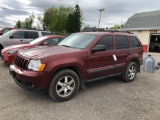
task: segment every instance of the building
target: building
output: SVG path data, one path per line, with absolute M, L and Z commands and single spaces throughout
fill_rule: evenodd
M 144 48 L 144 52 L 160 52 L 160 10 L 156 10 L 158 11 L 154 11 L 139 13 L 137 13 L 130 17 L 126 23 L 123 29 L 125 31 L 129 31 L 138 36 L 142 43 Z

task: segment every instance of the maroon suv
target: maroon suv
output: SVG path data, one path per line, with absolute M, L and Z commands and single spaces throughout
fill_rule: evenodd
M 135 79 L 137 72 L 140 72 L 140 66 L 142 63 L 143 49 L 141 43 L 138 38 L 134 35 L 129 33 L 124 33 L 115 31 L 117 32 L 105 32 L 101 33 L 99 32 L 77 33 L 71 35 L 66 38 L 56 46 L 42 46 L 34 48 L 19 51 L 18 55 L 14 61 L 13 65 L 10 65 L 10 73 L 13 77 L 16 83 L 21 87 L 28 90 L 33 91 L 45 91 L 47 90 L 51 98 L 57 101 L 65 101 L 71 99 L 77 92 L 80 86 L 85 89 L 85 83 L 113 76 L 120 75 L 124 81 L 129 82 L 133 81 Z

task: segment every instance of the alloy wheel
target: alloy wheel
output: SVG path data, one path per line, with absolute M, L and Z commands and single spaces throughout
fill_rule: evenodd
M 60 79 L 58 81 L 56 85 L 56 91 L 59 96 L 63 97 L 67 97 L 68 96 L 74 91 L 75 87 L 75 80 L 70 76 L 65 76 Z
M 135 77 L 136 73 L 136 68 L 133 64 L 129 69 L 128 76 L 129 79 L 131 80 Z

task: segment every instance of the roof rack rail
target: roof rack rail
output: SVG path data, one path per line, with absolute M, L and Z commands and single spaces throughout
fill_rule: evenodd
M 104 32 L 118 32 L 118 30 L 107 30 Z
M 129 31 L 124 31 L 112 30 L 107 30 L 104 32 L 121 32 L 123 33 L 134 34 Z
M 134 34 L 132 32 L 128 31 L 118 31 L 123 33 Z

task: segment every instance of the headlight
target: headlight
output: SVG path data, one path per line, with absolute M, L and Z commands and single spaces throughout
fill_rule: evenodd
M 45 67 L 45 64 L 41 64 L 41 61 L 40 60 L 36 60 L 32 59 L 32 61 L 31 59 L 28 65 L 28 69 L 30 69 L 34 71 L 43 71 Z
M 19 50 L 11 50 L 6 53 L 13 55 L 11 54 L 13 54 L 17 52 Z

